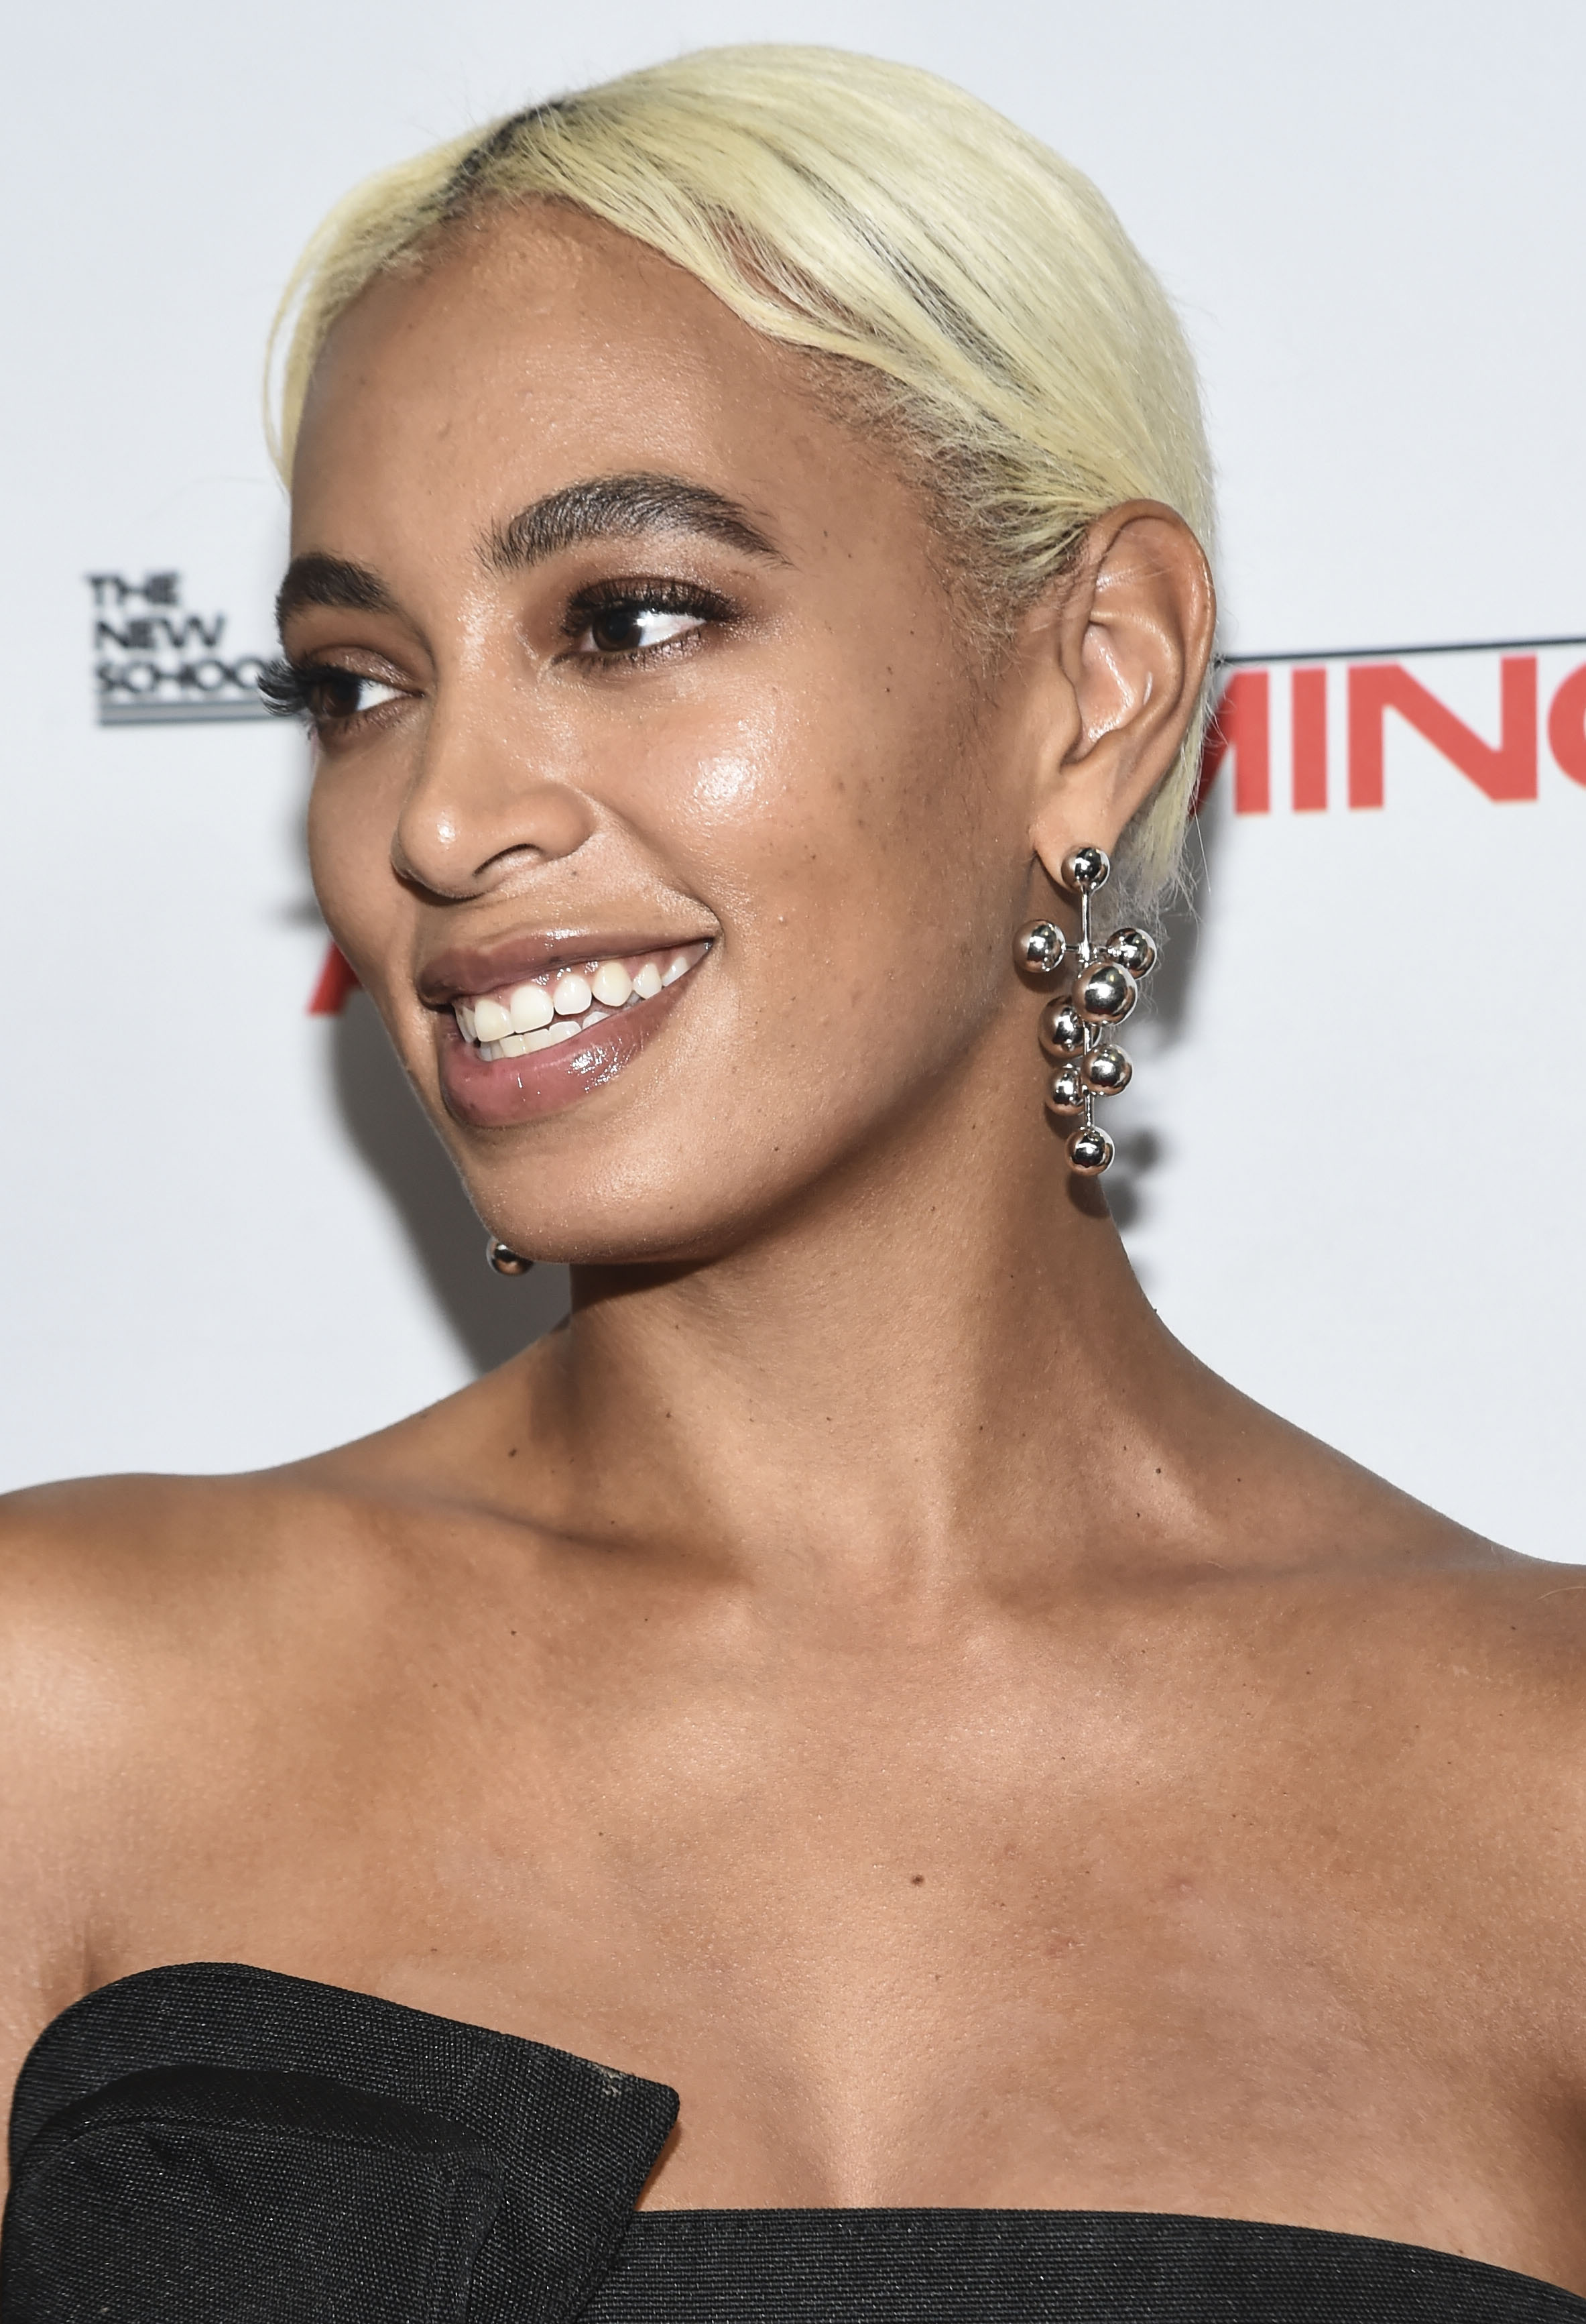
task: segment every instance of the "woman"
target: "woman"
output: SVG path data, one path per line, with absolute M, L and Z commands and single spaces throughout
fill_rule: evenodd
M 113 1480 L 22 1496 L 9 1506 L 5 2024 L 17 2085 L 5 2322 L 57 2316 L 1531 2318 L 1586 2315 L 1582 1585 L 1474 1539 L 1237 1396 L 1172 1342 L 1134 1284 L 1098 1186 L 1119 1020 L 1151 946 L 1109 932 L 1170 881 L 1187 806 L 1213 626 L 1205 467 L 1191 365 L 1161 294 L 1092 188 L 984 107 L 917 72 L 816 51 L 703 54 L 518 117 L 376 180 L 332 217 L 304 263 L 284 392 L 294 525 L 276 690 L 318 739 L 310 838 L 319 896 L 508 1267 L 571 1259 L 571 1323 L 465 1393 L 364 1443 L 259 1478 Z

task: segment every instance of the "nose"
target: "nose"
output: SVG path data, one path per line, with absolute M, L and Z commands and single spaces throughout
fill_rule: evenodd
M 567 858 L 592 836 L 596 818 L 590 799 L 556 770 L 557 737 L 528 732 L 528 722 L 493 720 L 479 703 L 442 697 L 431 713 L 419 764 L 392 835 L 391 860 L 398 877 L 439 898 L 456 901 L 487 894 L 528 863 Z

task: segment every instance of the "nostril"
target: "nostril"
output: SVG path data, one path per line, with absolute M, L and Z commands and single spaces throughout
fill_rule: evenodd
M 479 736 L 439 719 L 429 728 L 422 761 L 392 832 L 392 860 L 397 877 L 442 898 L 463 899 L 490 893 L 508 880 L 574 853 L 598 828 L 599 811 L 582 791 L 525 767 L 531 756 L 521 735 Z

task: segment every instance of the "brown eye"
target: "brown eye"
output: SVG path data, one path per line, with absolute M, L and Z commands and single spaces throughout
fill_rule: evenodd
M 615 656 L 640 653 L 670 642 L 702 627 L 706 617 L 702 613 L 630 601 L 612 604 L 595 610 L 576 642 L 580 651 Z
M 259 693 L 266 708 L 275 715 L 307 720 L 311 727 L 324 731 L 345 726 L 389 702 L 402 698 L 405 690 L 335 665 L 291 662 L 281 659 L 265 666 L 258 678 Z
M 304 690 L 308 709 L 316 722 L 331 723 L 347 721 L 401 696 L 400 689 L 354 672 L 326 667 L 314 672 Z

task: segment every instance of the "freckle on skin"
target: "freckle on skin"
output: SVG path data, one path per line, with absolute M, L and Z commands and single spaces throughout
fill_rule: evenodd
M 924 1875 L 916 1875 L 911 1877 L 911 1884 L 916 1886 L 924 1885 Z

